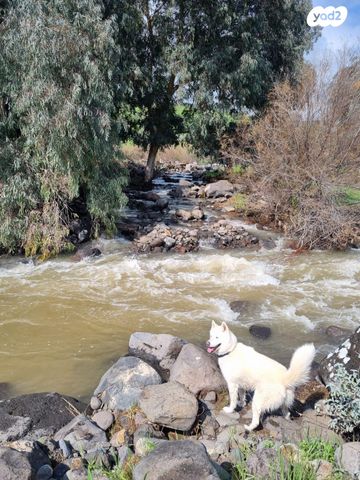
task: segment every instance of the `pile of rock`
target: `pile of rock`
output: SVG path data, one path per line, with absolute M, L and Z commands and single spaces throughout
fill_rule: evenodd
M 134 241 L 134 249 L 136 253 L 144 253 L 153 252 L 157 253 L 162 252 L 172 251 L 180 253 L 184 253 L 196 250 L 199 248 L 199 239 L 197 230 L 185 228 L 180 226 L 176 227 L 170 227 L 164 224 L 158 224 L 148 233 L 142 236 Z
M 335 441 L 339 444 L 336 454 L 337 464 L 355 479 L 360 469 L 360 442 L 344 443 L 342 438 L 328 428 L 329 419 L 322 409 L 306 409 L 301 417 L 290 422 L 279 416 L 268 416 L 263 423 L 263 429 L 251 434 L 251 452 L 245 460 L 238 446 L 249 442 L 244 427 L 252 414 L 248 405 L 239 413 L 227 414 L 222 411 L 227 395 L 225 383 L 215 359 L 199 347 L 171 335 L 136 332 L 129 339 L 129 356 L 122 357 L 103 375 L 87 407 L 72 399 L 55 394 L 39 394 L 0 402 L 0 478 L 5 480 L 87 480 L 89 465 L 99 465 L 99 472 L 91 474 L 94 480 L 105 480 L 100 467 L 112 468 L 114 463 L 125 470 L 131 470 L 133 480 L 156 480 L 160 478 L 175 480 L 191 479 L 208 480 L 230 479 L 232 465 L 240 461 L 245 462 L 248 473 L 257 478 L 270 478 L 280 451 L 285 467 L 288 461 L 299 456 L 299 441 L 310 436 Z M 332 478 L 334 465 L 317 458 L 311 464 L 318 480 Z
M 242 248 L 258 244 L 259 243 L 259 239 L 248 232 L 241 226 L 225 220 L 220 220 L 214 223 L 210 223 L 203 228 L 201 233 L 202 237 L 208 239 L 215 247 L 220 249 L 229 248 Z

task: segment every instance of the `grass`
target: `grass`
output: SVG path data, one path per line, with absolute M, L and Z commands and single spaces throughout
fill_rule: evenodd
M 246 170 L 246 167 L 244 165 L 239 164 L 232 166 L 231 171 L 231 172 L 233 175 L 237 175 L 241 176 L 245 174 Z
M 343 191 L 344 196 L 343 198 L 343 202 L 348 205 L 360 204 L 360 188 L 346 187 Z
M 248 200 L 247 195 L 246 195 L 242 193 L 237 193 L 232 197 L 232 201 L 233 207 L 237 210 L 241 211 L 246 210 L 248 204 Z
M 319 459 L 330 462 L 334 468 L 331 477 L 332 480 L 345 480 L 346 478 L 342 472 L 336 469 L 335 465 L 335 452 L 337 445 L 317 438 L 310 438 L 300 442 L 298 446 L 300 452 L 295 457 L 286 459 L 279 449 L 277 449 L 277 459 L 270 467 L 269 480 L 316 480 L 316 474 L 310 462 Z M 239 445 L 239 461 L 235 464 L 232 480 L 258 480 L 258 478 L 248 472 L 247 465 L 247 459 L 255 450 L 255 446 L 247 443 Z M 262 445 L 266 448 L 274 448 L 274 444 L 272 440 L 268 440 L 266 445 Z

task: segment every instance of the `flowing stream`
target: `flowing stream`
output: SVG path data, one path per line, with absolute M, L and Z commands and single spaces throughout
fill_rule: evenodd
M 0 397 L 30 392 L 55 391 L 87 399 L 101 376 L 113 361 L 127 352 L 128 339 L 133 331 L 145 331 L 170 333 L 200 344 L 206 341 L 211 320 L 228 322 L 240 340 L 287 364 L 294 348 L 305 342 L 314 341 L 320 358 L 332 348 L 331 340 L 323 331 L 332 324 L 353 330 L 360 322 L 360 254 L 357 250 L 339 253 L 314 252 L 297 255 L 281 247 L 281 240 L 275 249 L 221 251 L 206 247 L 196 253 L 133 256 L 130 252 L 127 242 L 119 238 L 112 240 L 101 240 L 100 245 L 103 255 L 96 258 L 89 258 L 76 262 L 67 256 L 39 264 L 16 257 L 0 257 Z M 272 335 L 268 340 L 257 339 L 249 334 L 249 327 L 253 324 L 271 325 Z M 244 300 L 244 310 L 240 314 L 232 311 L 229 304 L 235 300 Z

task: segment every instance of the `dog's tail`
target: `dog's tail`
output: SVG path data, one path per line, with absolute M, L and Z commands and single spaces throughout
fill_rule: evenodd
M 285 382 L 286 387 L 294 388 L 306 382 L 309 378 L 311 367 L 315 354 L 315 348 L 313 344 L 304 344 L 295 351 L 292 357 L 289 368 L 286 373 Z

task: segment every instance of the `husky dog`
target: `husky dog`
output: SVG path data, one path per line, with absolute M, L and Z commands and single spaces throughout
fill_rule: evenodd
M 245 390 L 255 391 L 252 402 L 252 420 L 250 425 L 245 425 L 246 431 L 251 431 L 258 427 L 263 413 L 281 408 L 285 417 L 290 418 L 289 410 L 294 400 L 294 389 L 308 380 L 312 362 L 315 355 L 315 349 L 313 344 L 306 344 L 298 348 L 293 355 L 288 369 L 276 361 L 255 351 L 253 348 L 238 342 L 236 337 L 230 330 L 225 322 L 218 326 L 213 320 L 210 332 L 210 338 L 207 344 L 207 352 L 216 353 L 221 371 L 227 383 L 231 404 L 223 409 L 227 413 L 233 412 L 237 404 L 239 387 Z

